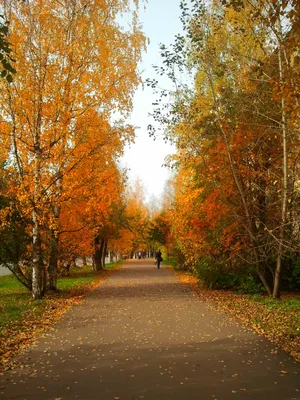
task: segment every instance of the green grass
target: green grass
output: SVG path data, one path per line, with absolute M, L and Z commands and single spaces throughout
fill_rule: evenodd
M 300 310 L 300 299 L 299 297 L 295 297 L 279 299 L 275 299 L 262 296 L 258 295 L 253 295 L 255 296 L 251 296 L 251 299 L 255 301 L 259 302 L 265 305 L 268 309 L 289 310 Z
M 70 290 L 75 288 L 79 288 L 85 286 L 93 281 L 97 277 L 99 273 L 92 271 L 92 266 L 82 267 L 72 268 L 70 276 L 65 277 L 61 277 L 58 279 L 57 286 L 59 290 Z M 109 263 L 105 265 L 105 271 L 113 270 L 123 263 L 125 261 L 121 260 L 114 263 Z
M 30 306 L 31 300 L 30 294 L 26 288 L 12 275 L 2 276 L 0 278 L 0 330 L 7 326 L 10 323 L 21 318 L 23 312 Z
M 71 277 L 67 277 L 59 279 L 57 283 L 57 288 L 60 290 L 65 290 L 82 287 L 89 283 L 93 281 L 94 277 L 95 276 L 74 276 L 76 277 L 69 276 Z
M 70 276 L 68 276 L 60 277 L 57 282 L 57 286 L 58 290 L 63 290 L 61 291 L 70 290 L 75 288 L 79 288 L 88 284 L 94 280 L 97 275 L 97 273 L 93 271 L 92 272 L 92 267 L 88 266 L 87 267 L 77 268 L 72 268 L 70 272 Z
M 120 260 L 114 263 L 109 263 L 105 265 L 105 269 L 107 270 L 111 270 L 116 268 L 121 265 L 126 261 L 124 260 Z
M 11 290 L 14 291 L 20 287 L 21 286 L 22 286 L 14 277 L 13 275 L 7 275 L 5 276 L 1 276 L 0 279 L 0 292 L 3 288 L 4 289 L 7 291 Z

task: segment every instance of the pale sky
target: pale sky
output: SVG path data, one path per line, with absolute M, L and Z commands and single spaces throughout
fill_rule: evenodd
M 130 169 L 129 176 L 131 182 L 137 177 L 141 179 L 144 185 L 148 199 L 153 195 L 160 199 L 163 192 L 165 183 L 168 178 L 170 173 L 166 167 L 162 167 L 165 157 L 169 154 L 174 153 L 174 148 L 169 144 L 165 144 L 163 140 L 158 137 L 155 141 L 148 136 L 147 127 L 149 123 L 153 123 L 152 119 L 148 117 L 148 113 L 152 112 L 153 108 L 152 104 L 156 99 L 151 88 L 145 86 L 143 90 L 141 86 L 137 91 L 134 98 L 134 108 L 130 122 L 140 128 L 136 130 L 136 138 L 135 143 L 125 150 L 125 154 L 122 160 L 122 165 Z M 152 66 L 161 64 L 159 48 L 159 44 L 163 43 L 167 45 L 174 42 L 175 35 L 182 32 L 181 23 L 179 19 L 180 13 L 180 0 L 148 0 L 147 8 L 140 11 L 140 20 L 143 26 L 143 30 L 145 34 L 150 40 L 147 51 L 143 56 L 143 60 L 140 66 L 142 73 L 143 80 L 150 78 L 157 78 Z M 160 79 L 160 84 L 165 87 L 170 87 L 170 83 L 166 80 L 164 81 Z

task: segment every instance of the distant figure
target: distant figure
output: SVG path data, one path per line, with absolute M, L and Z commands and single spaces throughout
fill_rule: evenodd
M 156 260 L 157 268 L 160 269 L 160 264 L 162 260 L 163 262 L 162 255 L 162 254 L 160 250 L 158 250 L 156 254 Z

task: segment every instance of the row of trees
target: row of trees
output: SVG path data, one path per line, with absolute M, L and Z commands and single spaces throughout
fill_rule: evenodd
M 272 0 L 215 0 L 209 3 L 199 0 L 192 0 L 190 8 L 184 0 L 181 4 L 182 20 L 187 35 L 177 37 L 173 46 L 169 49 L 162 45 L 163 68 L 157 68 L 159 73 L 168 75 L 174 84 L 174 92 L 170 96 L 170 106 L 164 102 L 167 92 L 162 92 L 155 118 L 167 125 L 167 137 L 177 145 L 177 154 L 169 161 L 177 173 L 173 182 L 174 200 L 165 207 L 163 215 L 168 217 L 172 245 L 186 266 L 199 270 L 215 266 L 221 271 L 231 268 L 236 271 L 253 267 L 269 296 L 279 297 L 282 271 L 294 272 L 294 280 L 299 273 L 300 227 L 300 188 L 299 165 L 300 148 L 299 115 L 300 110 L 299 99 L 300 76 L 299 51 L 300 10 L 297 0 L 282 1 Z M 192 77 L 193 85 L 183 82 L 179 78 L 188 74 Z M 149 82 L 154 88 L 157 82 Z
M 116 2 L 77 0 L 55 0 L 23 1 L 11 0 L 2 6 L 3 21 L 10 21 L 9 30 L 2 24 L 0 47 L 1 57 L 14 64 L 1 63 L 5 71 L 1 81 L 0 164 L 0 263 L 9 267 L 21 282 L 31 290 L 35 299 L 42 297 L 46 290 L 55 290 L 59 264 L 77 256 L 94 255 L 96 269 L 102 269 L 107 248 L 114 252 L 129 255 L 138 250 L 155 250 L 159 242 L 186 267 L 200 271 L 213 268 L 223 272 L 254 269 L 268 294 L 279 298 L 282 270 L 290 272 L 296 282 L 299 271 L 299 157 L 299 8 L 296 0 L 281 2 L 274 0 L 215 0 L 208 4 L 202 0 L 181 1 L 182 20 L 186 35 L 177 37 L 173 46 L 169 49 L 162 45 L 163 68 L 157 68 L 159 74 L 165 74 L 174 82 L 174 91 L 166 103 L 167 91 L 162 91 L 154 117 L 166 126 L 166 137 L 177 145 L 177 153 L 169 161 L 175 172 L 160 213 L 145 205 L 143 189 L 138 181 L 132 190 L 126 190 L 126 172 L 120 169 L 118 162 L 125 145 L 134 139 L 134 128 L 125 122 L 132 107 L 132 96 L 140 80 L 137 67 L 146 43 L 137 20 L 138 1 L 123 0 Z M 119 24 L 124 13 L 133 19 L 128 29 Z M 189 77 L 184 83 L 178 78 Z M 155 88 L 157 81 L 148 83 Z
M 137 19 L 138 1 L 123 0 L 114 2 L 79 0 L 50 0 L 26 1 L 10 0 L 2 5 L 1 13 L 5 21 L 9 21 L 9 31 L 5 25 L 1 42 L 1 57 L 13 55 L 14 68 L 17 72 L 12 79 L 1 79 L 0 114 L 0 144 L 1 148 L 0 169 L 0 263 L 9 267 L 21 282 L 31 290 L 35 299 L 41 298 L 46 290 L 55 290 L 59 262 L 75 255 L 95 254 L 96 268 L 101 269 L 103 249 L 109 237 L 120 238 L 119 226 L 126 225 L 123 220 L 127 202 L 125 192 L 126 173 L 119 168 L 118 161 L 126 144 L 134 139 L 134 128 L 126 123 L 126 118 L 131 110 L 133 93 L 140 81 L 138 65 L 146 42 Z M 132 22 L 127 27 L 119 21 L 125 13 Z

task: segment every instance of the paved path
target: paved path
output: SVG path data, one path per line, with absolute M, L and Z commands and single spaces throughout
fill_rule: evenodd
M 286 353 L 272 354 L 273 347 L 268 341 L 233 321 L 229 317 L 208 308 L 189 288 L 177 282 L 173 273 L 163 266 L 158 271 L 151 260 L 138 260 L 129 263 L 110 277 L 82 303 L 66 313 L 55 332 L 50 333 L 23 357 L 23 367 L 5 374 L 0 380 L 0 399 L 53 400 L 95 399 L 104 400 L 163 400 L 167 399 L 178 400 L 274 399 L 287 400 L 300 398 L 299 367 Z

